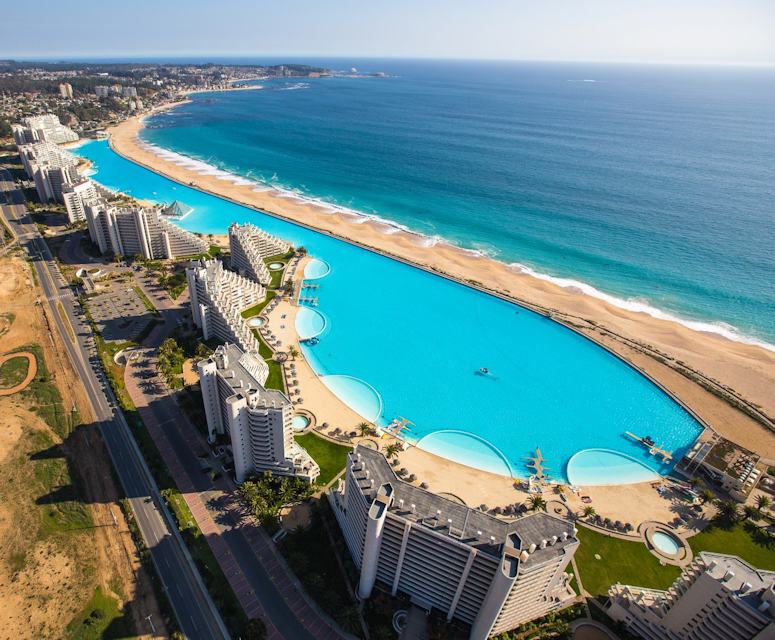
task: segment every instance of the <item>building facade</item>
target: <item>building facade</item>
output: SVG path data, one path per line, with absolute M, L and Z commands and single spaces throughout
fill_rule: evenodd
M 291 249 L 291 244 L 269 234 L 252 224 L 235 224 L 230 225 L 228 232 L 231 258 L 231 268 L 239 274 L 265 285 L 271 283 L 271 276 L 264 259 L 286 253 Z
M 617 584 L 610 589 L 607 610 L 613 619 L 623 623 L 630 632 L 648 640 L 775 640 L 775 572 L 758 570 L 736 556 L 702 552 L 667 591 L 657 590 Z
M 456 619 L 469 625 L 471 640 L 482 640 L 569 605 L 575 596 L 569 585 L 571 576 L 565 572 L 579 544 L 573 524 L 541 512 L 511 521 L 505 521 L 417 487 L 397 478 L 383 454 L 359 445 L 348 456 L 345 478 L 328 496 L 354 562 L 360 571 L 358 596 L 367 599 L 377 583 L 392 594 L 405 593 L 418 606 L 440 610 L 449 620 Z
M 63 185 L 62 190 L 62 198 L 66 208 L 68 219 L 71 224 L 79 222 L 86 221 L 85 202 L 95 200 L 99 198 L 99 193 L 93 182 L 87 179 L 81 179 L 81 180 Z
M 230 440 L 234 462 L 236 480 L 240 483 L 252 475 L 267 471 L 279 475 L 294 476 L 313 483 L 320 473 L 319 467 L 304 449 L 294 441 L 292 423 L 293 412 L 292 403 L 282 392 L 264 388 L 268 373 L 267 363 L 256 353 L 244 352 L 235 344 L 226 344 L 218 347 L 212 356 L 197 364 L 210 441 L 214 442 L 219 435 L 226 435 Z
M 259 283 L 252 281 L 224 268 L 219 260 L 199 260 L 186 270 L 189 288 L 190 302 L 194 323 L 201 328 L 205 339 L 216 338 L 221 341 L 236 344 L 242 351 L 259 353 L 259 343 L 244 319 L 241 315 L 241 311 L 264 300 L 266 296 L 266 289 Z
M 17 145 L 31 144 L 38 142 L 49 142 L 55 144 L 62 144 L 76 141 L 80 138 L 73 130 L 61 123 L 56 115 L 50 114 L 23 118 L 20 124 L 12 124 L 12 134 Z
M 34 181 L 39 199 L 45 203 L 52 201 L 63 202 L 63 186 L 67 184 L 80 181 L 81 177 L 77 169 L 78 159 L 71 153 L 50 142 L 34 142 L 36 143 L 18 145 L 18 152 L 26 173 Z
M 141 207 L 121 207 L 110 204 L 103 198 L 83 200 L 84 213 L 91 239 L 99 248 L 102 253 L 111 252 L 117 255 L 130 256 L 138 255 L 144 260 L 165 259 L 203 254 L 208 249 L 206 241 L 161 218 L 157 210 Z

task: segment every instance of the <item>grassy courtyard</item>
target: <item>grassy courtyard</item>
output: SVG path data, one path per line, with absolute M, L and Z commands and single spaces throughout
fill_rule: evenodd
M 0 388 L 6 389 L 11 388 L 21 383 L 27 375 L 29 362 L 27 358 L 19 356 L 20 357 L 13 357 L 5 361 L 0 367 Z
M 313 433 L 308 433 L 295 437 L 296 441 L 307 450 L 310 455 L 317 463 L 320 467 L 321 472 L 319 477 L 317 483 L 321 485 L 326 485 L 332 480 L 344 469 L 346 462 L 346 457 L 350 447 L 337 444 L 320 437 Z
M 650 553 L 642 542 L 632 542 L 610 537 L 580 526 L 577 534 L 581 543 L 575 556 L 583 587 L 593 596 L 606 596 L 609 586 L 619 583 L 658 589 L 667 589 L 681 572 L 677 566 L 661 565 L 658 559 Z
M 747 523 L 737 523 L 729 527 L 724 527 L 714 524 L 688 540 L 694 554 L 705 551 L 735 555 L 748 562 L 757 568 L 771 571 L 775 570 L 775 543 L 771 538 L 767 538 L 766 533 L 758 531 L 754 525 Z

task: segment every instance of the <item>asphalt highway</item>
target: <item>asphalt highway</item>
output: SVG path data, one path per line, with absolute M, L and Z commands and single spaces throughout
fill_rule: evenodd
M 60 336 L 76 373 L 84 385 L 96 420 L 100 423 L 101 433 L 159 576 L 183 633 L 190 639 L 229 639 L 228 632 L 179 533 L 173 518 L 162 498 L 101 367 L 91 328 L 77 299 L 63 277 L 45 242 L 27 212 L 23 192 L 17 189 L 9 173 L 0 169 L 0 206 L 3 218 L 29 256 Z

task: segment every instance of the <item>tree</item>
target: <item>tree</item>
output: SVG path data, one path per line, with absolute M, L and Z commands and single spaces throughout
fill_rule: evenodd
M 124 258 L 124 257 L 122 254 L 116 253 L 113 258 L 114 262 L 117 263 L 117 264 L 122 262 Z
M 390 443 L 385 449 L 385 454 L 386 458 L 390 459 L 396 457 L 401 450 L 400 446 L 396 443 Z
M 246 624 L 240 637 L 244 640 L 263 640 L 267 637 L 267 632 L 265 624 L 261 618 L 253 618 Z
M 717 501 L 718 517 L 721 522 L 729 524 L 732 524 L 736 522 L 740 516 L 737 503 L 730 500 Z
M 763 494 L 759 494 L 755 500 L 755 505 L 759 511 L 763 511 L 770 507 L 772 503 L 771 499 L 767 496 Z
M 356 426 L 362 437 L 366 437 L 374 434 L 375 432 L 373 428 L 366 422 L 363 422 Z
M 758 520 L 762 515 L 760 510 L 754 506 L 750 505 L 746 505 L 743 509 L 743 512 L 746 519 L 751 520 Z
M 539 495 L 531 495 L 528 500 L 529 506 L 530 504 L 530 509 L 534 511 L 543 510 L 545 511 L 547 506 L 545 499 Z
M 596 511 L 594 507 L 590 505 L 588 505 L 583 508 L 582 513 L 584 517 L 589 518 L 594 517 L 592 516 L 596 515 Z
M 710 489 L 706 488 L 701 491 L 699 495 L 702 502 L 704 504 L 712 503 L 715 498 L 714 493 Z
M 294 361 L 298 355 L 299 356 L 300 355 L 298 350 L 294 345 L 290 345 L 288 349 L 288 353 Z

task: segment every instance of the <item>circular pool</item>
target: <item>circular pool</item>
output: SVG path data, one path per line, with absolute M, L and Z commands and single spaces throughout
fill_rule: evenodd
M 506 457 L 494 446 L 484 439 L 474 434 L 458 430 L 441 430 L 429 434 L 419 439 L 415 444 L 418 448 L 465 465 L 484 470 L 495 474 L 512 477 L 515 475 Z
M 329 274 L 331 269 L 328 263 L 317 258 L 312 258 L 309 263 L 305 266 L 304 273 L 304 277 L 307 279 L 316 279 L 324 277 Z
M 574 485 L 585 486 L 596 486 L 630 484 L 653 481 L 660 479 L 660 475 L 644 463 L 628 455 L 616 451 L 605 449 L 586 449 L 575 454 L 570 459 L 567 466 L 567 477 L 569 482 Z
M 651 535 L 651 540 L 654 547 L 663 553 L 670 555 L 677 555 L 683 545 L 677 541 L 675 537 L 663 531 L 656 531 Z
M 321 381 L 338 397 L 355 412 L 370 422 L 377 422 L 382 413 L 383 403 L 380 395 L 375 388 L 363 380 L 347 375 L 326 375 L 320 377 Z
M 296 315 L 295 324 L 296 330 L 300 340 L 306 340 L 320 335 L 324 330 L 327 324 L 325 316 L 317 310 L 307 307 L 300 307 Z
M 291 424 L 294 430 L 298 431 L 302 431 L 308 427 L 310 423 L 308 416 L 297 414 L 293 416 Z
M 247 322 L 248 326 L 253 327 L 259 327 L 264 326 L 265 322 L 264 318 L 258 317 L 254 317 L 247 320 Z
M 269 270 L 276 271 L 283 269 L 285 266 L 285 264 L 281 262 L 273 262 L 268 265 Z

